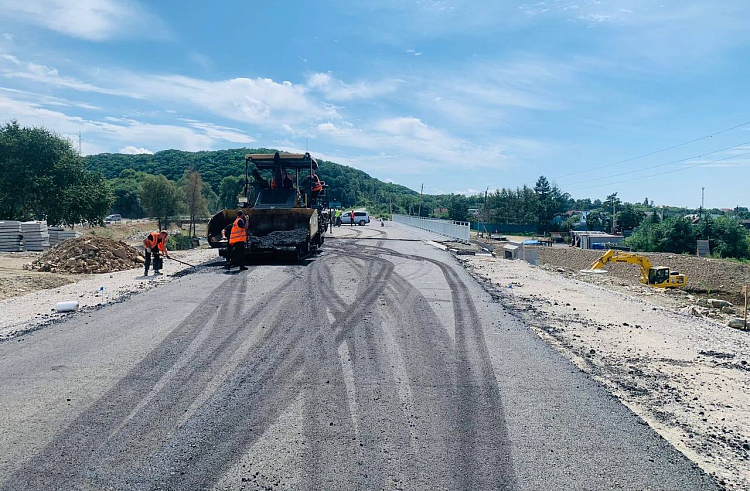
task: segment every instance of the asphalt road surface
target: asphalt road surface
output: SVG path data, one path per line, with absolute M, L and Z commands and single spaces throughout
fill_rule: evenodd
M 303 264 L 252 266 L 248 272 L 228 274 L 212 265 L 124 301 L 0 344 L 0 490 L 164 489 L 242 489 L 609 490 L 716 490 L 711 480 L 609 394 L 493 301 L 449 254 L 423 241 L 431 235 L 391 223 L 385 228 L 374 223 L 366 227 L 341 227 L 317 257 Z

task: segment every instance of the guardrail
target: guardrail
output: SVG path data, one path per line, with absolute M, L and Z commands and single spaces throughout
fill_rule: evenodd
M 466 222 L 454 221 L 393 214 L 393 221 L 448 237 L 463 243 L 469 243 L 470 233 L 470 223 Z

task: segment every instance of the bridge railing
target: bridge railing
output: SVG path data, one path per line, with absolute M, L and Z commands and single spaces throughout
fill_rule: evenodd
M 463 243 L 469 243 L 470 233 L 470 223 L 466 222 L 436 219 L 421 217 L 393 214 L 393 221 L 448 237 Z

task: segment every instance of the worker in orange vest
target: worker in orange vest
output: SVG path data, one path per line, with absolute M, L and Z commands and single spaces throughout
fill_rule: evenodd
M 231 268 L 233 260 L 240 266 L 239 270 L 242 271 L 249 269 L 245 266 L 245 245 L 247 241 L 247 232 L 249 221 L 242 210 L 238 210 L 234 221 L 231 226 L 225 228 L 230 230 L 229 235 L 228 265 L 225 267 L 228 271 Z
M 154 276 L 159 276 L 163 265 L 162 255 L 169 258 L 166 243 L 168 235 L 168 232 L 164 231 L 158 232 L 154 231 L 149 233 L 143 242 L 145 253 L 145 265 L 144 276 L 148 276 L 148 271 L 152 261 L 152 254 L 153 256 L 153 262 Z
M 354 210 L 351 210 L 349 214 L 350 216 L 350 226 L 353 226 L 354 224 L 355 214 Z

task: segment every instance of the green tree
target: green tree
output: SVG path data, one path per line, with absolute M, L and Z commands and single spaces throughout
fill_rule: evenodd
M 104 216 L 109 213 L 113 199 L 111 188 L 99 173 L 86 171 L 82 160 L 69 141 L 44 128 L 34 127 L 22 127 L 14 120 L 0 128 L 0 218 L 20 220 L 45 219 L 52 225 L 66 224 L 71 225 L 82 222 L 101 223 Z
M 588 230 L 602 230 L 605 224 L 605 217 L 598 209 L 593 211 L 589 212 L 585 219 L 586 225 Z
M 170 218 L 174 217 L 180 210 L 180 206 L 182 201 L 181 193 L 175 182 L 167 179 L 164 175 L 150 175 L 145 177 L 141 183 L 139 191 L 139 199 L 144 210 L 152 217 L 157 218 L 159 230 L 163 230 L 170 224 Z
M 537 198 L 537 225 L 540 232 L 548 232 L 551 227 L 551 220 L 558 214 L 566 211 L 568 204 L 569 194 L 563 192 L 554 184 L 550 184 L 545 176 L 540 176 L 537 181 L 534 188 L 534 192 Z
M 468 221 L 468 211 L 469 207 L 467 201 L 465 197 L 460 195 L 455 195 L 451 194 L 450 197 L 450 203 L 448 207 L 448 216 L 451 220 L 460 221 Z
M 637 209 L 630 203 L 625 203 L 616 214 L 616 219 L 618 224 L 622 230 L 631 230 L 637 227 L 645 218 L 645 213 Z
M 696 238 L 694 229 L 690 221 L 682 217 L 675 217 L 664 221 L 660 225 L 663 229 L 664 233 L 664 237 L 658 246 L 658 250 L 663 252 L 684 253 L 691 253 L 696 251 Z
M 710 245 L 712 253 L 723 258 L 746 258 L 750 257 L 750 239 L 747 231 L 742 225 L 732 218 L 724 216 L 720 217 L 713 221 L 712 228 L 712 234 L 710 238 Z
M 242 192 L 245 182 L 243 177 L 227 176 L 222 179 L 219 185 L 219 189 L 218 193 L 220 206 L 224 209 L 229 209 L 236 208 L 238 203 L 238 199 Z
M 190 217 L 190 223 L 188 235 L 194 237 L 195 235 L 195 222 L 197 216 L 204 216 L 208 213 L 207 206 L 207 201 L 203 191 L 204 184 L 200 173 L 193 168 L 186 170 L 181 181 L 181 188 L 184 201 L 185 207 Z

